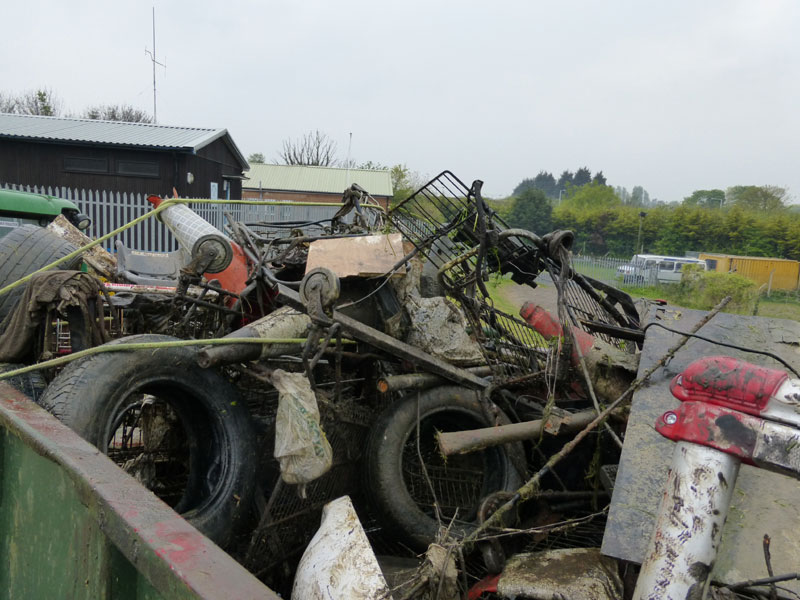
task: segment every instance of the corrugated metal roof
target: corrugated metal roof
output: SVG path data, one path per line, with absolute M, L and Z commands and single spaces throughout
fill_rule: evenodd
M 182 127 L 113 121 L 22 115 L 0 113 L 0 138 L 5 138 L 70 142 L 86 144 L 99 144 L 158 149 L 176 149 L 195 152 L 221 137 L 226 136 L 228 145 L 243 165 L 248 165 L 225 129 L 213 129 Z
M 259 164 L 252 164 L 249 171 L 244 172 L 247 179 L 243 181 L 243 189 L 282 191 L 333 193 L 340 194 L 355 182 L 374 196 L 393 196 L 390 172 L 385 170 L 347 169 L 330 167 Z

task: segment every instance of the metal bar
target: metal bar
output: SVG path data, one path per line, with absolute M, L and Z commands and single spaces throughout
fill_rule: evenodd
M 563 417 L 551 416 L 546 422 L 542 420 L 528 421 L 486 428 L 453 432 L 438 432 L 437 437 L 440 451 L 446 456 L 457 454 L 463 454 L 506 443 L 526 440 L 540 435 L 543 429 L 549 433 L 554 434 L 568 433 L 580 430 L 590 423 L 597 415 L 596 410 L 586 410 Z
M 389 353 L 394 356 L 407 360 L 449 380 L 472 389 L 484 389 L 491 385 L 489 381 L 435 357 L 414 347 L 355 320 L 337 311 L 333 311 L 333 320 L 341 324 L 342 329 L 357 339 Z M 284 302 L 296 308 L 305 312 L 305 307 L 301 301 L 298 293 L 279 283 L 278 288 L 279 299 Z
M 447 381 L 439 376 L 428 373 L 409 373 L 411 374 L 392 375 L 381 378 L 375 383 L 378 390 L 383 393 L 402 390 L 413 389 L 424 389 L 438 385 L 441 385 Z M 469 372 L 482 377 L 492 375 L 492 366 L 468 367 Z

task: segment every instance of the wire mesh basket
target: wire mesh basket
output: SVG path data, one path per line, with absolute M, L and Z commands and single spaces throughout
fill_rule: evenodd
M 477 181 L 469 188 L 450 171 L 444 171 L 388 213 L 391 222 L 438 270 L 461 257 L 460 266 L 449 274 L 455 286 L 464 285 L 474 279 L 474 268 L 477 258 L 476 250 L 480 244 L 483 233 L 480 226 L 480 212 L 486 214 L 497 232 L 508 230 L 508 225 L 482 201 L 479 190 L 481 183 Z M 538 258 L 539 251 L 531 241 L 509 236 L 497 244 L 487 262 L 491 271 L 510 272 L 515 282 L 532 284 L 544 266 Z
M 567 316 L 563 325 L 575 325 L 618 347 L 629 346 L 630 342 L 618 336 L 621 329 L 638 327 L 638 316 L 632 302 L 625 294 L 577 274 L 572 268 L 566 251 L 559 253 L 566 235 L 541 238 L 529 232 L 510 228 L 480 197 L 480 180 L 468 187 L 450 171 L 444 171 L 388 213 L 390 221 L 438 271 L 442 282 L 450 294 L 462 304 L 488 363 L 495 367 L 495 374 L 504 378 L 513 378 L 524 372 L 536 372 L 543 364 L 548 346 L 544 338 L 522 319 L 497 310 L 478 279 L 489 273 L 509 274 L 514 283 L 536 287 L 538 278 L 544 271 L 560 287 Z

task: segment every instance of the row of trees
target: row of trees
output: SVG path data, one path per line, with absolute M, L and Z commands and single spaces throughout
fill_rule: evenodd
M 577 251 L 594 255 L 609 255 L 627 258 L 635 254 L 640 224 L 642 229 L 641 244 L 645 252 L 672 255 L 683 255 L 688 251 L 700 251 L 752 256 L 765 256 L 800 260 L 800 214 L 784 211 L 780 214 L 759 212 L 737 207 L 724 211 L 716 211 L 680 205 L 676 207 L 658 206 L 644 213 L 635 207 L 622 206 L 590 211 L 582 211 L 560 206 L 552 213 L 553 228 L 570 229 L 576 233 Z
M 654 206 L 643 212 L 640 207 L 624 203 L 612 187 L 591 183 L 574 191 L 556 207 L 541 190 L 527 190 L 512 202 L 504 215 L 512 226 L 522 227 L 540 234 L 556 229 L 569 229 L 576 233 L 576 251 L 594 255 L 609 255 L 626 258 L 635 253 L 641 227 L 641 244 L 646 252 L 676 255 L 683 255 L 687 250 L 756 256 L 769 256 L 800 260 L 800 214 L 787 207 L 788 194 L 785 189 L 772 186 L 735 186 L 725 190 L 698 190 L 678 204 Z
M 623 204 L 638 207 L 647 207 L 662 204 L 661 202 L 656 199 L 651 199 L 649 193 L 641 186 L 634 186 L 630 192 L 626 187 L 617 186 L 613 188 L 615 193 L 618 196 Z
M 598 171 L 593 174 L 588 167 L 582 167 L 573 172 L 565 169 L 557 179 L 549 172 L 542 170 L 533 178 L 524 179 L 512 192 L 512 196 L 519 197 L 528 190 L 539 190 L 548 198 L 561 201 L 564 196 L 575 193 L 575 189 L 591 184 L 606 186 L 608 181 L 602 171 Z M 641 186 L 635 186 L 631 192 L 627 188 L 618 186 L 613 189 L 616 194 L 624 204 L 635 206 L 649 206 L 658 204 L 658 200 L 651 200 L 647 191 Z
M 733 186 L 724 191 L 719 189 L 705 190 L 697 190 L 683 200 L 683 206 L 698 207 L 712 209 L 722 209 L 726 207 L 737 206 L 751 210 L 762 211 L 770 211 L 785 208 L 789 200 L 789 194 L 787 189 L 780 186 Z
M 528 190 L 534 189 L 542 191 L 548 198 L 559 199 L 567 192 L 570 187 L 580 187 L 593 182 L 605 185 L 607 180 L 601 171 L 596 172 L 593 177 L 588 167 L 582 167 L 573 172 L 565 169 L 557 179 L 549 172 L 542 170 L 533 178 L 528 178 L 519 183 L 511 194 L 516 197 Z
M 147 112 L 125 104 L 96 105 L 88 107 L 79 113 L 63 112 L 63 101 L 49 89 L 42 88 L 19 93 L 0 92 L 0 112 L 13 114 L 28 115 L 79 118 L 130 122 L 153 123 L 153 118 Z

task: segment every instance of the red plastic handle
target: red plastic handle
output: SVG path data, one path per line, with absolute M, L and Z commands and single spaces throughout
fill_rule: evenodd
M 719 406 L 692 401 L 681 404 L 679 408 L 665 413 L 657 420 L 655 428 L 663 436 L 676 442 L 681 441 L 707 446 L 737 457 L 751 465 L 755 446 L 763 420 L 741 412 Z
M 768 402 L 789 375 L 784 371 L 763 367 L 730 357 L 714 356 L 703 358 L 693 362 L 680 374 L 673 379 L 670 385 L 671 393 L 681 401 L 701 401 L 736 409 L 749 414 L 758 415 L 765 409 Z

